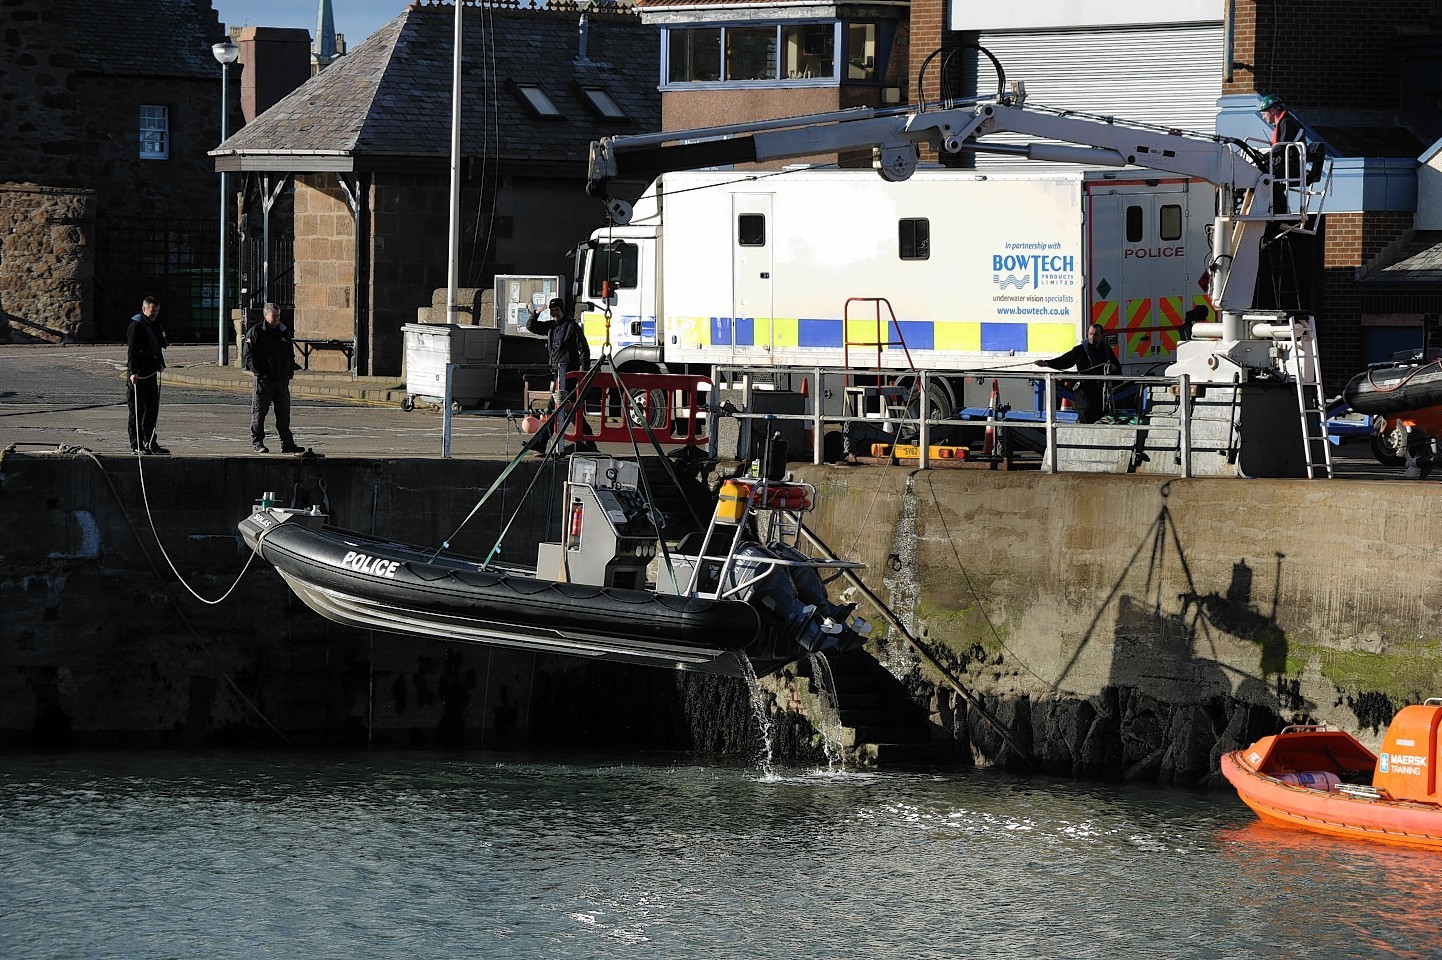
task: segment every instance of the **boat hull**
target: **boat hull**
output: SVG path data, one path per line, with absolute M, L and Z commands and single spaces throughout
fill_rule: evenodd
M 1344 393 L 1347 403 L 1359 413 L 1384 416 L 1390 420 L 1402 420 L 1433 434 L 1442 421 L 1442 361 L 1435 360 L 1428 363 L 1381 367 L 1362 372 L 1349 381 Z
M 483 569 L 477 560 L 447 556 L 334 528 L 285 511 L 259 510 L 239 523 L 239 533 L 256 554 L 273 565 L 301 600 L 326 619 L 360 628 L 732 676 L 744 676 L 748 666 L 761 675 L 796 659 L 801 653 L 764 623 L 756 610 L 745 602 L 698 598 L 544 580 L 520 572 Z
M 1263 821 L 1278 826 L 1304 830 L 1339 837 L 1442 850 L 1442 807 L 1429 804 L 1379 798 L 1373 799 L 1286 783 L 1255 769 L 1247 760 L 1248 751 L 1239 750 L 1224 755 L 1221 761 L 1221 772 L 1237 791 L 1240 799 Z

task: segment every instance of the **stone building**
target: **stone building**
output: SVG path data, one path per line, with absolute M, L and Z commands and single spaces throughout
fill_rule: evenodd
M 241 173 L 246 245 L 293 233 L 292 265 L 275 257 L 266 276 L 242 280 L 241 307 L 252 312 L 267 298 L 293 309 L 296 337 L 342 347 L 311 356 L 311 369 L 351 369 L 361 374 L 392 375 L 402 370 L 403 328 L 447 281 L 451 95 L 454 6 L 419 1 L 228 140 L 216 152 L 216 168 Z M 589 144 L 596 136 L 657 130 L 659 119 L 655 35 L 628 9 L 553 3 L 540 11 L 505 1 L 464 6 L 460 287 L 485 288 L 498 273 L 567 275 L 569 250 L 604 219 L 604 207 L 583 192 Z M 294 205 L 290 218 L 264 215 L 288 190 Z
M 214 274 L 218 243 L 218 179 L 206 154 L 219 140 L 220 69 L 209 48 L 226 35 L 209 0 L 9 0 L 0 6 L 0 126 L 6 138 L 0 161 L 0 306 L 12 327 L 52 340 L 123 337 L 126 323 L 147 293 L 161 298 L 167 325 L 178 339 L 216 322 Z

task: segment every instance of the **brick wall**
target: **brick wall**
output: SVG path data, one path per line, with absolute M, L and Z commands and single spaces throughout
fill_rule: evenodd
M 1400 93 L 1400 57 L 1396 56 L 1400 38 L 1431 30 L 1434 0 L 1377 0 L 1365 4 L 1347 0 L 1237 0 L 1235 8 L 1234 70 L 1232 83 L 1223 83 L 1223 94 L 1274 93 L 1301 109 L 1311 106 L 1332 109 L 1376 109 L 1396 106 Z
M 1319 321 L 1319 336 L 1323 352 L 1324 368 L 1330 386 L 1335 379 L 1337 387 L 1365 365 L 1363 318 L 1364 295 L 1356 280 L 1358 268 L 1370 261 L 1412 226 L 1412 214 L 1404 212 L 1354 213 L 1331 214 L 1326 217 L 1321 294 L 1323 307 Z
M 93 340 L 94 326 L 91 317 L 96 199 L 93 191 L 39 186 L 32 184 L 0 184 L 0 310 L 17 318 L 24 333 L 52 340 Z

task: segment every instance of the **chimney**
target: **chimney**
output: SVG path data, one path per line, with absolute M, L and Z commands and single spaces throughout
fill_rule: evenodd
M 247 123 L 307 80 L 310 75 L 310 36 L 308 31 L 298 28 L 245 27 L 238 30 L 235 41 L 240 48 L 238 62 L 242 64 L 241 103 L 243 115 Z

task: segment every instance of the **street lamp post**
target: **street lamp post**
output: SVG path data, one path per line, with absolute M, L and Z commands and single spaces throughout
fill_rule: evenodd
M 228 365 L 229 327 L 227 319 L 227 258 L 228 200 L 227 192 L 228 173 L 221 171 L 220 211 L 219 274 L 217 295 L 218 301 L 218 364 L 223 367 Z M 227 40 L 212 45 L 212 54 L 222 67 L 222 85 L 220 131 L 220 139 L 222 143 L 228 138 L 228 66 L 238 58 L 239 46 Z

